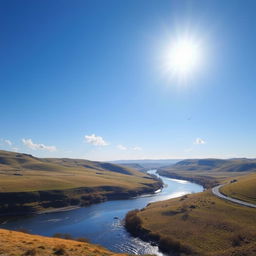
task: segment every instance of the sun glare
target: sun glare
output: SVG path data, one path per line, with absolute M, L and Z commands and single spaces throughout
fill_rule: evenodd
M 166 54 L 166 61 L 165 65 L 167 70 L 169 73 L 171 72 L 173 76 L 177 76 L 180 78 L 185 78 L 189 75 L 194 73 L 198 67 L 200 63 L 201 59 L 201 48 L 199 44 L 197 42 L 190 39 L 181 39 L 173 42 L 172 43 L 169 48 L 167 53 Z

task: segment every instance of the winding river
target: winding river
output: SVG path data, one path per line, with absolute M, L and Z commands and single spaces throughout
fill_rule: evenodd
M 151 202 L 159 201 L 181 196 L 185 194 L 194 193 L 203 191 L 203 187 L 197 184 L 182 180 L 172 179 L 160 176 L 165 185 L 163 189 L 157 193 L 138 197 L 127 200 L 123 200 L 109 201 L 74 210 L 63 212 L 45 214 L 19 218 L 0 225 L 0 228 L 15 230 L 16 229 L 27 229 L 32 233 L 47 236 L 51 236 L 56 233 L 66 233 L 70 234 L 74 237 L 86 237 L 93 243 L 99 244 L 113 251 L 117 252 L 133 254 L 151 254 L 162 255 L 157 246 L 150 245 L 149 243 L 144 242 L 137 238 L 131 237 L 126 231 L 122 223 L 126 213 L 133 209 L 141 209 Z M 148 172 L 150 173 L 156 174 L 156 170 L 152 170 Z

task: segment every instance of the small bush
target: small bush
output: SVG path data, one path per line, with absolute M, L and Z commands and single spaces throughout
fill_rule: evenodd
M 33 247 L 33 249 L 30 249 L 26 251 L 26 252 L 21 255 L 23 256 L 35 256 L 36 255 L 36 251 Z
M 137 236 L 141 229 L 141 224 L 142 224 L 141 220 L 137 215 L 137 213 L 140 211 L 138 210 L 133 210 L 129 212 L 128 212 L 125 218 L 125 225 L 126 229 L 132 234 Z
M 159 248 L 164 252 L 168 253 L 173 252 L 178 253 L 179 256 L 181 252 L 182 253 L 189 254 L 189 255 L 193 253 L 191 248 L 189 246 L 185 245 L 183 245 L 178 241 L 166 236 L 164 236 L 160 238 L 159 244 Z
M 65 245 L 61 244 L 62 245 L 58 245 L 53 249 L 53 253 L 56 255 L 65 255 Z
M 185 221 L 188 219 L 189 215 L 188 213 L 184 213 L 181 217 L 182 220 Z
M 241 246 L 241 244 L 245 239 L 245 237 L 243 235 L 239 234 L 234 234 L 234 235 L 231 240 L 232 246 L 234 247 Z

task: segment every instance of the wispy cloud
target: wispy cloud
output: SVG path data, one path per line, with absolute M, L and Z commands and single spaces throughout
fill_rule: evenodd
M 84 137 L 87 143 L 97 146 L 106 146 L 109 144 L 102 138 L 104 137 L 98 136 L 94 135 L 96 134 L 93 134 L 89 135 L 85 135 Z
M 47 146 L 43 144 L 39 144 L 33 143 L 32 139 L 22 139 L 22 143 L 28 147 L 29 148 L 35 150 L 47 150 L 45 151 L 53 152 L 57 150 L 55 146 Z
M 118 147 L 117 148 L 120 150 L 127 150 L 127 147 L 124 146 L 120 144 L 116 146 Z
M 5 144 L 9 145 L 7 146 L 12 146 L 13 144 L 10 140 L 6 139 L 4 140 L 3 140 Z
M 134 151 L 141 151 L 143 149 L 141 147 L 137 146 L 136 146 L 132 148 Z
M 6 144 L 4 145 L 12 146 L 13 144 L 10 140 L 6 139 L 0 138 L 0 144 L 2 145 Z
M 200 145 L 201 144 L 205 144 L 206 143 L 205 140 L 201 139 L 202 138 L 197 138 L 194 143 L 195 144 Z

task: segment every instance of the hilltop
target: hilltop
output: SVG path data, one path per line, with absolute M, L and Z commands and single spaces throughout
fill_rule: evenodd
M 0 151 L 0 213 L 13 212 L 30 212 L 58 207 L 75 206 L 82 206 L 111 199 L 127 198 L 144 193 L 150 193 L 161 187 L 161 182 L 149 175 L 130 168 L 110 163 L 92 161 L 77 159 L 59 158 L 38 158 L 31 155 L 5 151 Z

